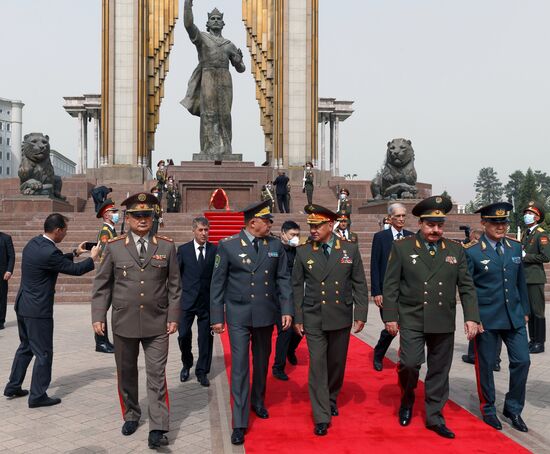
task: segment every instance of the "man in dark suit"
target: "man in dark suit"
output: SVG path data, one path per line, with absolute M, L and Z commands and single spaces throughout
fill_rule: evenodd
M 11 236 L 7 234 L 0 232 L 0 330 L 4 329 L 7 306 L 8 282 L 13 273 L 15 262 L 15 253 Z
M 308 215 L 311 239 L 297 249 L 292 278 L 293 296 L 295 307 L 295 329 L 298 334 L 306 336 L 309 353 L 309 371 L 308 386 L 314 421 L 314 434 L 318 436 L 326 435 L 332 417 L 338 416 L 337 398 L 343 384 L 351 326 L 354 333 L 360 332 L 365 324 L 368 308 L 368 292 L 361 255 L 357 244 L 342 240 L 333 234 L 334 221 L 338 218 L 335 213 L 319 205 L 314 204 L 305 206 L 304 210 Z
M 413 232 L 404 229 L 407 211 L 404 205 L 400 203 L 393 203 L 388 208 L 388 213 L 389 225 L 387 229 L 378 232 L 374 235 L 372 244 L 370 268 L 371 284 L 371 294 L 375 303 L 380 309 L 380 313 L 382 316 L 383 298 L 383 283 L 388 259 L 393 242 L 407 236 L 413 235 Z M 373 366 L 376 371 L 382 371 L 383 367 L 383 359 L 394 337 L 384 328 L 380 333 L 380 337 L 374 349 L 373 362 Z
M 218 245 L 211 285 L 210 313 L 212 328 L 215 333 L 223 333 L 226 321 L 228 326 L 231 350 L 231 391 L 233 399 L 233 431 L 230 442 L 237 445 L 244 443 L 244 436 L 248 423 L 250 406 L 259 418 L 266 419 L 269 415 L 264 403 L 273 327 L 277 322 L 277 318 L 281 318 L 282 328 L 286 330 L 291 326 L 293 313 L 290 280 L 285 250 L 280 240 L 269 235 L 272 223 L 272 217 L 267 200 L 251 205 L 243 210 L 245 222 L 245 226 L 240 233 L 222 240 Z M 252 349 L 253 376 L 251 393 L 250 386 L 249 353 Z
M 493 372 L 497 350 L 497 342 L 501 337 L 509 352 L 510 381 L 504 404 L 503 415 L 510 419 L 514 428 L 522 432 L 528 432 L 527 427 L 521 416 L 525 401 L 526 385 L 530 363 L 526 325 L 530 311 L 527 286 L 521 257 L 522 249 L 519 242 L 506 237 L 509 221 L 508 217 L 513 205 L 506 202 L 498 202 L 481 208 L 475 212 L 480 213 L 485 232 L 478 241 L 471 242 L 465 246 L 469 269 L 476 287 L 483 332 L 475 337 L 475 363 L 481 414 L 484 422 L 498 430 L 503 428 L 496 414 L 494 377 Z
M 53 352 L 53 311 L 55 287 L 59 273 L 80 276 L 94 269 L 94 260 L 98 255 L 100 247 L 96 246 L 90 251 L 91 257 L 79 263 L 73 263 L 73 258 L 87 252 L 84 248 L 85 243 L 80 244 L 72 253 L 64 254 L 55 246 L 65 238 L 68 228 L 68 219 L 61 214 L 53 213 L 46 218 L 44 225 L 44 234 L 31 239 L 22 251 L 21 284 L 16 298 L 15 309 L 17 316 L 19 335 L 21 342 L 16 352 L 11 371 L 9 381 L 4 390 L 4 395 L 11 398 L 26 396 L 29 392 L 21 388 L 30 361 L 35 356 L 29 399 L 29 408 L 55 405 L 60 403 L 62 399 L 49 397 L 46 392 L 51 380 L 51 375 Z
M 199 355 L 195 370 L 196 377 L 201 385 L 206 387 L 210 384 L 207 376 L 210 371 L 212 358 L 213 340 L 210 325 L 210 286 L 217 247 L 208 241 L 209 221 L 203 217 L 198 217 L 192 220 L 193 240 L 180 246 L 177 251 L 177 259 L 179 267 L 182 285 L 181 306 L 181 315 L 178 341 L 181 353 L 181 357 L 183 366 L 180 375 L 180 379 L 183 383 L 189 379 L 190 369 L 193 365 L 192 342 L 192 327 L 195 317 L 197 318 L 198 339 Z
M 282 213 L 289 213 L 288 191 L 288 187 L 289 179 L 286 175 L 284 171 L 279 171 L 278 175 L 273 183 L 275 187 L 276 194 L 279 212 Z
M 95 205 L 95 209 L 96 213 L 98 212 L 99 208 L 107 198 L 108 194 L 112 192 L 112 189 L 102 185 L 103 186 L 98 186 L 94 187 L 91 191 L 91 195 Z

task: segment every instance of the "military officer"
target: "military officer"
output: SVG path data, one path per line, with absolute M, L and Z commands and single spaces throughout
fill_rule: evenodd
M 308 215 L 307 221 L 310 227 L 310 240 L 304 245 L 297 248 L 296 256 L 292 277 L 295 312 L 295 328 L 298 334 L 306 336 L 309 353 L 309 392 L 315 425 L 314 434 L 320 436 L 326 435 L 332 416 L 338 416 L 337 398 L 343 383 L 351 325 L 355 334 L 362 330 L 366 321 L 368 306 L 368 293 L 363 265 L 358 245 L 336 237 L 333 233 L 333 228 L 337 215 L 333 212 L 319 205 L 306 205 L 304 210 Z
M 306 162 L 303 184 L 303 192 L 305 192 L 307 197 L 308 205 L 311 205 L 312 203 L 314 188 L 314 182 L 313 165 L 310 161 Z
M 354 242 L 358 242 L 358 235 L 350 230 L 349 220 L 350 221 L 348 213 L 344 211 L 337 212 L 337 224 L 334 230 L 334 232 L 338 237 L 347 241 Z
M 156 198 L 156 202 L 154 205 L 153 223 L 152 228 L 150 233 L 153 235 L 157 234 L 159 227 L 164 227 L 163 216 L 163 210 L 161 204 L 162 195 L 162 191 L 159 190 L 157 186 L 156 186 L 151 189 L 151 194 Z
M 250 205 L 243 210 L 245 226 L 239 234 L 227 238 L 219 242 L 211 284 L 210 301 L 210 319 L 214 333 L 222 333 L 226 322 L 228 327 L 231 350 L 231 391 L 233 399 L 233 432 L 231 438 L 233 444 L 242 444 L 249 419 L 250 406 L 259 418 L 265 419 L 269 417 L 264 401 L 273 327 L 280 316 L 283 330 L 291 327 L 293 312 L 290 281 L 285 250 L 280 240 L 269 235 L 272 223 L 272 217 L 267 200 Z M 253 369 L 252 388 L 250 393 L 249 366 L 249 355 L 251 343 Z
M 92 321 L 95 334 L 104 335 L 107 308 L 112 304 L 112 322 L 120 402 L 125 423 L 122 428 L 123 435 L 132 435 L 137 429 L 141 414 L 138 396 L 138 366 L 139 344 L 143 347 L 146 364 L 149 423 L 150 429 L 148 443 L 150 448 L 157 448 L 168 443 L 165 433 L 169 430 L 169 411 L 165 369 L 168 353 L 169 335 L 177 332 L 180 310 L 181 287 L 179 270 L 173 241 L 165 237 L 150 234 L 154 209 L 157 200 L 150 193 L 140 193 L 131 196 L 121 203 L 126 207 L 126 221 L 129 226 L 129 233 L 118 237 L 107 243 L 100 266 L 94 281 L 92 303 Z
M 454 438 L 454 434 L 445 424 L 442 410 L 448 398 L 449 388 L 449 374 L 453 353 L 456 309 L 456 290 L 460 295 L 465 320 L 464 329 L 468 339 L 474 338 L 478 330 L 479 316 L 475 287 L 468 271 L 466 255 L 461 245 L 443 237 L 445 216 L 452 208 L 452 200 L 443 196 L 432 196 L 418 203 L 411 212 L 419 218 L 419 230 L 416 235 L 411 235 L 393 243 L 383 284 L 383 320 L 389 333 L 394 336 L 400 331 L 400 351 L 398 369 L 398 378 L 402 393 L 401 405 L 399 411 L 399 422 L 403 427 L 410 423 L 420 368 L 425 359 L 424 349 L 427 345 L 427 370 L 425 385 L 426 427 L 443 437 Z
M 349 198 L 350 194 L 348 188 L 342 188 L 339 193 L 338 206 L 338 212 L 342 212 L 346 213 L 348 217 L 348 221 L 351 223 L 352 202 Z
M 476 287 L 481 321 L 484 332 L 475 337 L 475 362 L 481 411 L 484 422 L 498 430 L 503 428 L 496 414 L 493 370 L 497 354 L 497 339 L 501 338 L 507 347 L 510 361 L 510 376 L 509 391 L 506 395 L 503 414 L 510 419 L 514 428 L 527 433 L 527 427 L 521 417 L 521 412 L 524 406 L 526 385 L 530 362 L 527 335 L 525 325 L 529 317 L 529 306 L 527 289 L 521 257 L 521 245 L 516 241 L 506 237 L 509 221 L 508 217 L 513 204 L 505 202 L 498 202 L 481 208 L 475 212 L 480 213 L 485 232 L 478 241 L 472 241 L 465 246 L 469 269 Z
M 544 346 L 546 335 L 544 286 L 547 280 L 544 269 L 544 263 L 550 262 L 550 238 L 547 232 L 539 226 L 546 219 L 543 205 L 535 201 L 530 201 L 524 211 L 523 221 L 527 227 L 522 237 L 523 259 L 529 297 L 531 316 L 528 323 L 530 341 L 529 346 L 530 353 L 534 354 L 544 352 Z

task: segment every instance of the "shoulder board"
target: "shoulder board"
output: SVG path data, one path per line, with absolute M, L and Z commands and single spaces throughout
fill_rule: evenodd
M 444 239 L 446 241 L 457 244 L 457 245 L 464 246 L 462 245 L 465 244 L 460 241 L 448 238 L 441 238 Z
M 541 227 L 537 227 L 537 232 L 545 233 L 545 230 Z
M 154 236 L 158 239 L 161 239 L 169 242 L 173 242 L 173 239 L 165 236 L 159 235 L 158 234 Z
M 112 243 L 118 241 L 127 237 L 127 234 L 123 234 L 109 240 L 108 243 Z
M 308 238 L 306 241 L 298 245 L 297 247 L 302 247 L 313 243 L 313 241 L 312 240 Z
M 224 238 L 223 238 L 218 241 L 222 242 L 227 242 L 225 241 L 233 240 L 239 238 L 239 234 L 235 234 L 228 237 Z
M 478 240 L 473 240 L 466 244 L 462 243 L 463 248 L 467 249 L 472 247 L 478 244 Z
M 521 243 L 521 241 L 515 238 L 509 237 L 505 237 L 506 240 L 511 241 L 518 243 Z

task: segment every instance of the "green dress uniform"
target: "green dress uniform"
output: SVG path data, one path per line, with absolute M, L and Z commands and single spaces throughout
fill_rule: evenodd
M 465 321 L 480 321 L 475 288 L 468 270 L 468 265 L 462 244 L 441 237 L 436 247 L 436 252 L 432 255 L 420 233 L 393 242 L 383 285 L 383 305 L 382 316 L 384 322 L 398 322 L 400 331 L 400 345 L 398 371 L 398 378 L 402 393 L 401 409 L 412 409 L 415 398 L 414 391 L 417 385 L 421 365 L 425 360 L 425 346 L 427 346 L 427 371 L 425 384 L 426 425 L 430 427 L 445 425 L 442 410 L 448 398 L 449 390 L 449 374 L 453 353 L 456 310 L 456 291 L 460 294 Z M 415 206 L 413 214 L 429 221 L 434 216 L 421 216 L 422 212 L 436 216 L 437 222 L 444 222 L 444 216 L 452 207 L 450 200 L 440 196 L 426 199 Z
M 366 321 L 368 308 L 368 294 L 365 274 L 360 252 L 357 243 L 350 243 L 332 235 L 328 244 L 330 251 L 327 256 L 324 251 L 327 246 L 311 240 L 297 248 L 292 277 L 294 303 L 295 307 L 295 323 L 303 325 L 309 352 L 309 373 L 308 386 L 315 424 L 329 423 L 343 384 L 345 368 L 351 328 L 353 320 Z M 337 215 L 318 205 L 305 206 L 306 213 L 322 213 L 328 216 L 325 222 L 330 220 L 330 214 Z M 313 221 L 310 215 L 308 223 L 321 223 Z
M 538 353 L 544 351 L 544 345 L 546 338 L 545 305 L 544 287 L 547 280 L 544 268 L 544 263 L 550 262 L 550 237 L 548 233 L 537 224 L 524 232 L 521 242 L 524 254 L 523 260 L 530 304 L 531 316 L 528 324 L 530 341 L 530 349 L 532 354 L 535 346 Z M 524 211 L 528 210 L 538 213 L 542 220 L 544 218 L 544 211 L 542 206 L 536 202 L 529 202 L 528 206 Z
M 306 170 L 304 185 L 304 190 L 306 194 L 307 198 L 308 205 L 312 205 L 314 186 L 314 176 L 313 172 L 311 170 L 307 171 Z

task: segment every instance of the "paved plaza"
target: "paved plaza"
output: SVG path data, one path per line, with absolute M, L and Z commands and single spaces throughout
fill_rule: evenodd
M 147 418 L 143 354 L 140 358 L 140 393 L 143 413 L 141 426 L 133 436 L 125 437 L 120 434 L 122 423 L 116 386 L 114 356 L 95 352 L 88 305 L 59 305 L 55 310 L 54 364 L 50 395 L 62 398 L 63 402 L 56 407 L 29 409 L 26 398 L 8 400 L 3 397 L 0 406 L 0 452 L 13 453 L 124 453 L 153 452 L 147 448 L 148 423 Z M 172 336 L 167 371 L 171 413 L 170 445 L 159 452 L 198 453 L 244 453 L 243 447 L 233 447 L 229 441 L 231 429 L 228 383 L 224 368 L 221 344 L 216 338 L 210 388 L 202 388 L 193 377 L 186 383 L 179 382 L 181 363 L 176 336 Z M 531 356 L 532 362 L 527 391 L 527 401 L 523 416 L 530 429 L 528 434 L 518 433 L 503 419 L 504 432 L 530 450 L 537 453 L 550 453 L 550 352 Z M 456 337 L 456 345 L 451 376 L 451 399 L 478 416 L 478 404 L 473 366 L 465 364 L 459 359 L 466 349 L 466 340 L 460 329 Z M 8 377 L 12 359 L 18 343 L 17 329 L 13 306 L 9 306 L 6 330 L 0 331 L 0 378 L 2 389 Z M 369 320 L 365 332 L 359 336 L 372 346 L 376 342 L 381 325 L 377 310 L 371 304 Z M 507 356 L 503 351 L 503 372 L 495 373 L 499 415 L 507 385 Z M 390 350 L 390 358 L 395 361 L 397 341 Z M 293 447 L 281 445 L 281 453 L 291 452 Z M 30 370 L 24 387 L 28 390 Z

